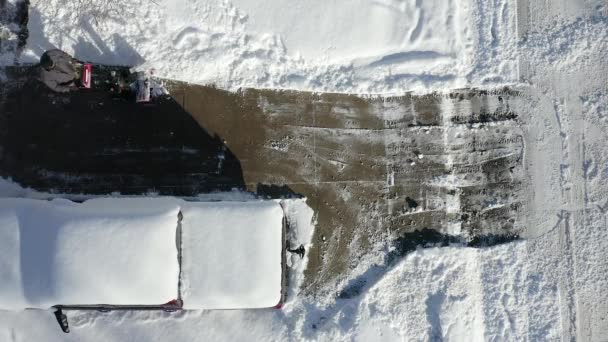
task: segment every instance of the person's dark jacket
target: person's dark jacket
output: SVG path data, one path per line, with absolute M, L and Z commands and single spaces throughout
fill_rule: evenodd
M 63 51 L 55 49 L 44 52 L 52 62 L 52 66 L 49 68 L 41 67 L 40 79 L 44 83 L 51 89 L 58 92 L 67 92 L 75 87 L 75 81 L 78 77 L 74 63 L 74 59 L 68 54 Z

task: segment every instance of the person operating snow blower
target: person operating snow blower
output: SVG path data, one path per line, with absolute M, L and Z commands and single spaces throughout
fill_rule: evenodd
M 45 51 L 40 59 L 40 64 L 41 68 L 40 73 L 40 80 L 52 90 L 58 92 L 68 92 L 78 88 L 79 76 L 77 69 L 78 61 L 62 50 L 56 49 Z

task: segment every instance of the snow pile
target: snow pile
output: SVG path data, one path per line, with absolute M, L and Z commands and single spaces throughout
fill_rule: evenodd
M 219 309 L 274 307 L 281 301 L 283 237 L 283 211 L 277 202 L 227 202 L 205 203 L 190 202 L 182 204 L 182 233 L 181 237 L 182 253 L 181 292 L 185 309 Z
M 182 0 L 113 2 L 90 0 L 86 6 L 79 2 L 67 2 L 59 0 L 34 0 L 31 4 L 29 25 L 30 37 L 22 62 L 36 61 L 44 50 L 54 47 L 60 48 L 83 60 L 106 64 L 139 65 L 143 68 L 155 67 L 161 76 L 201 84 L 214 83 L 223 88 L 236 89 L 241 87 L 276 88 L 364 93 L 401 93 L 412 90 L 423 90 L 497 84 L 517 81 L 515 0 L 484 1 L 466 0 L 461 2 L 400 0 L 311 1 L 306 2 L 269 0 L 199 1 Z
M 0 284 L 0 302 L 3 309 L 46 308 L 58 304 L 108 304 L 125 305 L 132 304 L 153 305 L 163 304 L 178 297 L 177 281 L 179 270 L 175 240 L 176 222 L 178 207 L 167 203 L 138 200 L 123 200 L 110 207 L 108 201 L 91 200 L 82 205 L 60 200 L 50 202 L 21 199 L 0 199 L 0 254 L 0 272 L 3 280 Z

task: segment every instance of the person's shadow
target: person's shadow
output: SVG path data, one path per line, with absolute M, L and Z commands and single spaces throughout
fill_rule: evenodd
M 80 60 L 89 62 L 98 63 L 103 62 L 103 64 L 136 66 L 142 64 L 146 60 L 119 34 L 115 33 L 112 35 L 113 45 L 111 49 L 106 42 L 102 39 L 92 25 L 88 22 L 83 22 L 81 26 L 87 33 L 90 41 L 85 40 L 83 37 L 79 37 L 77 43 L 73 45 L 74 53 L 74 57 Z
M 42 15 L 38 9 L 29 7 L 29 2 L 25 1 L 19 2 L 17 7 L 9 3 L 2 6 L 2 0 L 0 0 L 0 23 L 17 23 L 19 28 L 18 41 L 8 47 L 3 47 L 7 42 L 0 42 L 0 52 L 11 48 L 15 51 L 15 59 L 27 64 L 33 64 L 38 62 L 37 56 L 41 56 L 45 51 L 57 48 L 44 34 L 44 21 Z M 116 65 L 125 65 L 134 66 L 144 63 L 145 59 L 118 33 L 112 34 L 112 48 L 98 33 L 94 26 L 89 21 L 83 21 L 79 24 L 89 39 L 80 36 L 72 47 L 74 52 L 74 57 L 83 61 Z M 31 54 L 19 56 L 20 52 L 27 46 Z

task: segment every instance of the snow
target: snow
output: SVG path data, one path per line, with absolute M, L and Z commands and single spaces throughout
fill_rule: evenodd
M 373 341 L 430 340 L 471 341 L 491 341 L 518 340 L 528 335 L 531 340 L 557 340 L 561 334 L 558 306 L 559 296 L 552 282 L 545 275 L 548 269 L 535 267 L 536 262 L 540 262 L 543 256 L 528 255 L 529 243 L 524 240 L 494 247 L 477 249 L 455 247 L 420 249 L 409 255 L 387 272 L 368 290 L 355 308 L 348 309 L 345 304 L 341 310 L 342 317 L 358 317 L 353 324 L 353 334 L 361 340 Z
M 346 3 L 339 1 L 310 1 L 305 3 L 294 1 L 276 1 L 268 0 L 256 2 L 238 0 L 233 2 L 236 9 L 247 16 L 243 21 L 246 30 L 254 34 L 262 34 L 270 32 L 279 35 L 286 50 L 300 55 L 306 59 L 319 59 L 332 63 L 347 58 L 368 58 L 381 61 L 387 55 L 402 53 L 405 58 L 407 53 L 411 54 L 410 58 L 431 59 L 435 51 L 438 58 L 449 59 L 449 53 L 457 53 L 459 32 L 453 32 L 454 27 L 448 23 L 450 15 L 457 13 L 458 9 L 447 5 L 443 1 L 403 2 L 381 0 L 375 1 L 356 0 Z
M 0 301 L 3 309 L 48 308 L 57 304 L 75 304 L 158 305 L 176 299 L 178 295 L 177 282 L 179 271 L 175 241 L 176 219 L 179 207 L 173 205 L 151 206 L 152 201 L 132 200 L 120 200 L 113 206 L 107 206 L 107 201 L 90 200 L 82 204 L 58 200 L 50 202 L 25 199 L 0 199 L 1 262 L 0 271 L 3 280 L 0 286 Z
M 181 237 L 182 251 L 181 293 L 185 309 L 215 309 L 260 308 L 277 306 L 281 300 L 283 237 L 283 211 L 279 203 L 272 202 L 221 202 L 209 203 L 193 202 L 185 203 L 182 207 L 183 216 Z
M 242 87 L 299 89 L 304 90 L 358 93 L 398 93 L 517 82 L 515 0 L 482 1 L 466 0 L 457 2 L 440 0 L 418 1 L 413 0 L 297 1 L 264 0 L 208 1 L 179 0 L 116 2 L 89 0 L 86 5 L 58 0 L 32 0 L 29 24 L 30 38 L 21 58 L 22 62 L 34 62 L 46 49 L 57 47 L 81 59 L 98 63 L 135 65 L 142 69 L 157 68 L 159 76 L 198 84 L 213 84 L 231 91 Z

